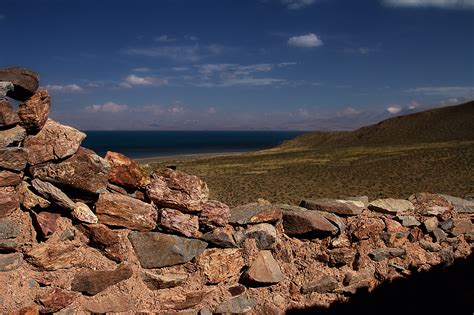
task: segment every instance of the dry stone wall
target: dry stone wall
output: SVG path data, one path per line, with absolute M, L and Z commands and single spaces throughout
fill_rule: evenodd
M 359 289 L 372 290 L 382 283 L 439 265 L 448 265 L 472 253 L 474 237 L 474 202 L 438 194 L 418 193 L 406 200 L 394 199 L 368 200 L 366 196 L 343 200 L 325 199 L 303 200 L 299 206 L 262 202 L 230 208 L 222 202 L 210 200 L 207 185 L 197 177 L 170 169 L 159 170 L 149 176 L 133 161 L 120 153 L 108 152 L 104 158 L 80 145 L 86 134 L 47 118 L 52 102 L 47 90 L 38 90 L 38 75 L 27 68 L 0 69 L 0 284 L 0 314 L 30 314 L 47 313 L 70 314 L 105 313 L 212 314 L 281 314 L 288 308 L 316 306 L 326 307 L 337 301 L 346 301 Z M 22 101 L 17 112 L 9 103 L 7 97 Z

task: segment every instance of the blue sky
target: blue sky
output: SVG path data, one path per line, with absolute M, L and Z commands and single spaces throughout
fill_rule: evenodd
M 249 130 L 309 130 L 350 129 L 391 116 L 435 106 L 454 104 L 474 98 L 474 0 L 162 0 L 158 1 L 82 0 L 0 0 L 0 35 L 4 44 L 0 50 L 0 66 L 16 65 L 30 67 L 41 74 L 41 86 L 48 88 L 53 97 L 52 118 L 82 129 Z

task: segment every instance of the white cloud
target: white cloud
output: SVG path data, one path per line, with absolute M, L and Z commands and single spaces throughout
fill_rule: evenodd
M 45 88 L 51 91 L 64 92 L 79 92 L 83 91 L 83 88 L 80 86 L 76 84 L 70 84 L 66 85 L 46 85 Z
M 288 9 L 293 10 L 297 10 L 302 9 L 311 5 L 315 3 L 315 0 L 280 0 Z
M 120 84 L 120 86 L 126 88 L 130 88 L 134 86 L 160 86 L 167 85 L 169 81 L 154 77 L 148 77 L 150 76 L 144 77 L 138 76 L 134 74 L 130 74 L 132 75 L 127 76 L 124 81 Z
M 444 87 L 421 87 L 405 90 L 405 92 L 409 93 L 425 95 L 430 96 L 440 96 L 454 98 L 474 98 L 474 86 L 446 86 Z
M 402 108 L 395 106 L 391 106 L 389 107 L 385 110 L 391 114 L 396 114 L 402 111 Z
M 309 33 L 309 34 L 291 37 L 288 40 L 288 45 L 298 47 L 305 48 L 309 48 L 316 47 L 324 45 L 323 44 L 322 40 L 316 35 L 312 33 Z
M 154 40 L 157 42 L 172 42 L 176 40 L 177 39 L 171 38 L 167 35 L 163 35 L 156 37 Z
M 96 113 L 96 112 L 117 113 L 122 112 L 128 110 L 128 105 L 122 105 L 112 102 L 107 102 L 103 104 L 97 104 L 89 106 L 88 106 L 84 109 L 88 112 Z
M 474 9 L 474 0 L 382 0 L 382 4 L 393 7 L 434 7 L 448 9 L 460 9 L 464 8 L 469 9 Z
M 200 39 L 196 36 L 192 35 L 186 35 L 185 34 L 184 39 L 192 41 L 197 41 Z
M 133 72 L 150 72 L 151 70 L 150 68 L 146 67 L 140 67 L 132 69 Z

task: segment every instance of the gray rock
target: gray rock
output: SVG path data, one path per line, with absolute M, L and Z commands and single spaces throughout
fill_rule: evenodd
M 283 216 L 283 224 L 284 230 L 287 235 L 312 236 L 312 234 L 326 235 L 329 234 L 335 235 L 339 230 L 338 228 L 325 218 L 317 212 L 309 211 L 284 211 Z
M 414 206 L 409 200 L 388 198 L 386 199 L 380 199 L 373 201 L 369 204 L 368 208 L 373 211 L 389 214 L 396 214 L 416 209 Z
M 363 203 L 365 208 L 366 207 L 367 207 L 369 203 L 369 198 L 366 196 L 350 196 L 343 198 L 343 199 L 355 201 L 359 201 Z
M 474 201 L 451 196 L 442 194 L 439 195 L 444 198 L 448 201 L 453 205 L 455 210 L 459 213 L 474 213 Z
M 111 271 L 95 270 L 85 270 L 81 271 L 75 275 L 70 288 L 74 291 L 78 291 L 91 296 L 95 295 L 101 292 L 109 287 L 114 285 L 120 282 L 128 279 L 132 276 L 133 272 L 130 266 L 122 265 Z
M 332 292 L 338 287 L 338 282 L 333 276 L 321 273 L 317 278 L 306 284 L 301 287 L 301 293 L 306 294 L 310 293 L 315 292 L 322 294 Z
M 235 231 L 232 227 L 228 225 L 228 226 L 217 228 L 203 235 L 202 239 L 209 243 L 210 243 L 218 247 L 225 248 L 234 248 L 238 247 L 238 246 L 234 238 Z
M 421 248 L 422 248 L 425 250 L 432 252 L 437 252 L 441 250 L 441 245 L 437 244 L 439 243 L 434 243 L 423 240 L 420 240 L 419 243 Z
M 19 268 L 23 261 L 23 255 L 20 253 L 12 253 L 14 254 L 0 255 L 0 272 L 6 272 L 15 270 Z
M 435 228 L 431 233 L 434 238 L 436 242 L 440 242 L 446 240 L 447 236 L 445 232 L 441 229 L 439 228 Z
M 187 262 L 199 255 L 204 251 L 207 246 L 207 243 L 196 239 L 190 239 L 173 235 L 170 235 L 157 232 L 137 232 L 133 231 L 129 233 L 129 238 L 137 255 L 141 265 L 144 268 L 158 268 L 175 265 Z
M 244 239 L 249 238 L 255 239 L 257 247 L 260 249 L 271 249 L 276 241 L 277 237 L 276 230 L 274 226 L 270 224 L 266 223 L 260 223 L 262 224 L 253 225 L 246 229 L 244 233 Z
M 0 249 L 9 250 L 15 250 L 18 245 L 16 238 L 20 235 L 20 228 L 18 223 L 8 218 L 3 218 L 5 219 L 0 219 Z
M 257 301 L 255 299 L 251 298 L 246 294 L 244 294 L 237 297 L 232 298 L 218 305 L 215 311 L 216 314 L 242 314 L 251 311 L 257 305 Z
M 141 274 L 142 281 L 146 284 L 149 289 L 153 290 L 157 290 L 176 287 L 181 285 L 185 282 L 189 275 L 183 274 L 175 274 L 159 275 L 155 273 L 148 271 L 144 270 Z
M 12 146 L 17 145 L 22 142 L 25 138 L 27 134 L 25 129 L 22 127 L 18 125 L 14 127 L 9 129 L 4 130 L 0 130 L 0 148 L 5 148 L 9 146 Z
M 11 82 L 1 81 L 0 82 L 0 100 L 4 99 L 9 92 L 13 92 L 14 88 L 14 86 Z
M 7 96 L 19 101 L 25 101 L 29 98 L 35 93 L 38 88 L 39 84 L 39 78 L 38 74 L 29 69 L 25 68 L 16 67 L 12 67 L 8 68 L 0 68 L 0 81 L 11 82 L 15 88 L 12 90 L 8 90 L 6 94 Z
M 448 219 L 448 220 L 440 222 L 439 225 L 439 226 L 442 230 L 446 232 L 450 232 L 454 225 L 454 221 L 452 219 Z
M 401 224 L 405 227 L 413 227 L 421 225 L 421 224 L 414 216 L 404 215 L 398 215 L 397 218 Z
M 63 208 L 71 211 L 75 209 L 75 203 L 64 193 L 61 190 L 50 183 L 37 179 L 33 179 L 31 183 L 35 190 L 43 197 L 52 201 Z
M 327 212 L 321 211 L 313 210 L 311 211 L 316 211 L 325 218 L 329 221 L 334 225 L 337 226 L 339 230 L 338 234 L 343 234 L 347 227 L 343 219 L 338 216 L 335 214 Z
M 368 254 L 371 259 L 375 261 L 383 261 L 381 260 L 404 256 L 406 253 L 405 249 L 399 248 L 379 248 L 369 252 Z
M 268 223 L 275 222 L 281 219 L 282 215 L 281 209 L 277 206 L 269 204 L 264 204 L 252 203 L 239 206 L 231 209 L 231 215 L 229 221 L 230 224 L 240 225 L 253 224 L 264 223 Z
M 314 200 L 302 200 L 300 204 L 301 207 L 304 207 L 310 210 L 316 210 L 333 213 L 335 214 L 348 216 L 360 214 L 365 207 L 364 203 L 360 201 L 349 200 L 333 199 L 318 199 Z
M 263 284 L 274 284 L 278 283 L 283 280 L 284 277 L 282 273 L 278 263 L 273 257 L 270 250 L 263 250 L 259 252 L 256 259 L 252 263 L 250 267 L 246 272 L 245 277 L 254 283 Z
M 0 149 L 0 168 L 16 171 L 22 171 L 26 168 L 27 158 L 28 154 L 26 150 L 22 148 L 7 148 L 3 149 Z
M 448 266 L 453 264 L 455 259 L 455 256 L 452 248 L 450 247 L 446 248 L 445 248 L 439 251 L 438 254 L 441 260 L 441 263 Z

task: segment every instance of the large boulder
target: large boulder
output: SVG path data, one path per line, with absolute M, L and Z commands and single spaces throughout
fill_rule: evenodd
M 119 153 L 108 151 L 105 156 L 105 160 L 109 162 L 111 169 L 109 173 L 109 181 L 115 184 L 135 188 L 139 187 L 143 187 L 149 184 L 150 180 L 136 162 L 130 159 L 124 155 Z
M 355 215 L 360 214 L 365 207 L 364 203 L 361 201 L 350 200 L 328 199 L 317 199 L 313 200 L 302 200 L 300 204 L 301 207 L 304 207 L 310 210 L 316 210 L 328 212 L 340 215 Z
M 196 213 L 202 211 L 202 205 L 208 201 L 209 191 L 206 183 L 201 180 L 196 176 L 186 174 L 182 172 L 169 169 L 166 169 L 152 175 L 152 182 L 147 188 L 147 195 L 158 207 L 166 207 L 180 210 L 184 212 Z
M 445 199 L 452 204 L 455 210 L 459 213 L 465 213 L 474 214 L 474 201 L 472 200 L 468 200 L 448 195 L 441 194 L 440 196 Z
M 19 118 L 17 114 L 14 110 L 13 108 L 8 101 L 8 100 L 0 98 L 0 127 L 7 127 L 12 126 L 18 123 L 19 122 Z
M 19 101 L 25 101 L 29 98 L 35 93 L 38 88 L 39 84 L 39 77 L 37 73 L 29 69 L 17 67 L 12 67 L 8 68 L 0 68 L 0 81 L 5 81 L 13 83 L 14 89 L 7 92 L 7 96 Z
M 0 149 L 0 168 L 16 171 L 20 171 L 24 170 L 26 166 L 28 153 L 25 149 L 21 148 L 7 148 L 3 149 Z
M 20 119 L 20 124 L 30 133 L 36 133 L 42 129 L 46 122 L 47 122 L 51 104 L 51 99 L 47 90 L 40 90 L 33 95 L 30 99 L 20 105 L 18 111 L 18 115 Z
M 60 124 L 50 119 L 49 118 L 43 129 L 37 134 L 32 136 L 28 136 L 24 142 L 24 147 L 29 151 L 28 162 L 30 165 L 34 165 L 48 161 L 62 159 L 73 155 L 78 149 L 82 141 L 86 136 L 85 134 L 71 127 Z
M 283 226 L 284 230 L 287 235 L 308 236 L 326 235 L 330 234 L 334 235 L 338 232 L 338 228 L 325 218 L 318 213 L 307 210 L 308 211 L 283 211 Z
M 179 210 L 165 208 L 160 210 L 159 217 L 159 226 L 169 231 L 176 232 L 187 237 L 198 237 L 202 234 L 199 231 L 199 226 L 198 217 L 180 212 Z
M 4 130 L 0 130 L 0 148 L 5 148 L 9 146 L 13 146 L 17 145 L 23 141 L 25 139 L 26 135 L 26 131 L 23 127 L 19 126 L 15 126 L 15 127 L 8 129 Z

